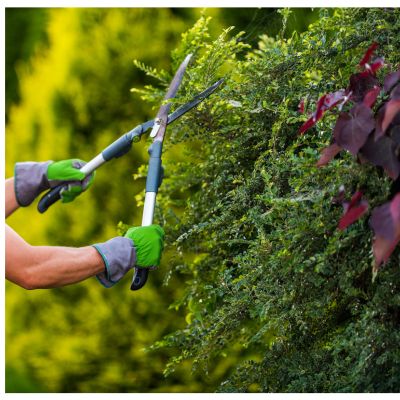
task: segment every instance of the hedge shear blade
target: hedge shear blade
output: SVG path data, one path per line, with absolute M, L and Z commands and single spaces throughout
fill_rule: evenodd
M 176 120 L 181 117 L 208 97 L 224 82 L 224 79 L 222 78 L 202 92 L 196 95 L 190 102 L 186 103 L 178 108 L 173 112 L 168 115 L 167 125 L 171 124 Z M 156 120 L 153 119 L 146 122 L 133 129 L 127 133 L 133 136 L 137 137 L 140 130 L 140 136 L 144 133 L 149 129 L 154 127 Z M 150 133 L 150 137 L 155 137 L 151 135 Z
M 192 55 L 190 53 L 180 65 L 173 78 L 168 89 L 163 102 L 157 114 L 156 118 L 139 125 L 123 135 L 111 144 L 86 164 L 79 170 L 87 176 L 102 165 L 114 158 L 118 158 L 127 153 L 131 148 L 133 142 L 139 141 L 142 135 L 148 130 L 152 128 L 150 135 L 154 140 L 148 151 L 150 156 L 148 174 L 146 181 L 146 192 L 142 220 L 142 226 L 147 226 L 152 224 L 153 220 L 156 196 L 162 180 L 163 171 L 161 163 L 162 146 L 167 126 L 203 101 L 215 91 L 221 84 L 224 80 L 219 80 L 202 92 L 197 95 L 189 102 L 181 106 L 173 112 L 168 114 L 173 103 L 168 101 L 175 97 L 183 78 L 184 74 Z M 39 212 L 43 213 L 53 204 L 61 198 L 61 192 L 67 188 L 68 183 L 64 183 L 51 189 L 43 196 L 39 202 L 38 207 Z M 135 271 L 131 286 L 131 290 L 137 290 L 144 286 L 147 280 L 149 269 L 139 267 L 134 268 Z
M 148 151 L 150 157 L 147 177 L 146 180 L 145 197 L 142 220 L 142 226 L 150 226 L 153 222 L 154 212 L 157 192 L 162 180 L 163 171 L 161 158 L 163 141 L 168 122 L 168 113 L 171 107 L 172 103 L 166 101 L 171 99 L 175 96 L 182 81 L 184 73 L 192 55 L 190 53 L 180 65 L 171 82 L 162 104 L 156 116 L 150 137 L 154 138 L 153 142 Z M 149 272 L 148 268 L 139 268 L 135 266 L 134 273 L 131 285 L 131 290 L 137 290 L 143 287 L 147 280 Z

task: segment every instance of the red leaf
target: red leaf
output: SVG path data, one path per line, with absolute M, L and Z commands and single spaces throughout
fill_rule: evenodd
M 356 155 L 361 147 L 365 144 L 369 135 L 375 126 L 375 121 L 373 117 L 373 114 L 370 108 L 361 103 L 352 108 L 349 113 L 341 113 L 336 123 L 334 130 L 334 136 L 337 144 L 350 152 L 354 155 Z
M 375 271 L 382 263 L 386 263 L 390 257 L 390 256 L 396 247 L 400 240 L 400 233 L 393 241 L 389 241 L 384 238 L 380 236 L 375 236 L 373 243 L 373 252 L 375 260 Z
M 382 129 L 383 135 L 386 131 L 386 130 L 392 121 L 395 117 L 400 111 L 400 99 L 391 99 L 386 103 L 384 115 L 382 123 Z
M 382 262 L 386 262 L 400 240 L 400 193 L 398 193 L 393 200 L 375 208 L 372 213 L 370 221 L 370 225 L 374 231 L 375 236 L 373 246 L 373 251 L 375 259 L 375 268 L 378 268 Z
M 374 88 L 373 88 L 366 93 L 364 98 L 363 100 L 363 104 L 370 108 L 374 105 L 377 98 L 381 90 L 382 89 L 378 86 L 374 86 Z
M 400 84 L 396 85 L 392 90 L 390 96 L 391 99 L 398 100 L 400 99 Z
M 368 71 L 363 72 L 351 75 L 350 79 L 350 83 L 347 91 L 351 93 L 351 100 L 357 103 L 362 102 L 367 92 L 374 88 L 375 86 L 379 86 L 379 82 L 377 78 L 372 74 Z
M 309 129 L 313 126 L 322 118 L 324 113 L 335 106 L 341 101 L 346 99 L 346 94 L 345 90 L 340 90 L 335 92 L 326 94 L 320 97 L 317 102 L 316 109 L 312 116 L 300 127 L 299 133 L 302 133 Z
M 315 113 L 314 112 L 314 117 L 315 121 L 317 121 L 321 119 L 325 110 L 326 110 L 324 106 L 326 97 L 327 95 L 325 94 L 318 100 Z
M 398 70 L 386 76 L 384 82 L 384 91 L 388 93 L 393 86 L 399 81 L 400 81 L 400 70 Z
M 345 100 L 346 96 L 346 91 L 343 89 L 340 90 L 332 93 L 329 93 L 326 95 L 324 105 L 325 111 L 330 109 L 337 105 L 340 101 Z
M 350 208 L 354 207 L 357 203 L 359 203 L 362 198 L 363 193 L 361 191 L 357 191 L 352 197 L 350 203 L 348 207 Z
M 374 75 L 375 75 L 378 70 L 382 67 L 384 66 L 384 58 L 379 58 L 375 60 L 374 61 L 372 64 L 365 64 L 365 68 Z
M 400 192 L 390 201 L 374 209 L 370 220 L 370 224 L 374 231 L 375 235 L 383 238 L 389 241 L 395 241 L 400 233 Z
M 304 99 L 301 99 L 301 100 L 298 106 L 298 112 L 302 114 L 304 113 Z
M 358 191 L 353 195 L 349 204 L 343 203 L 345 209 L 345 213 L 341 218 L 337 227 L 341 230 L 343 230 L 363 216 L 367 212 L 368 208 L 368 202 L 362 198 L 362 192 Z
M 399 194 L 398 192 L 391 202 L 390 207 L 390 211 L 393 218 L 398 223 L 400 223 L 400 192 Z
M 391 137 L 387 136 L 382 136 L 379 140 L 375 141 L 371 134 L 364 146 L 361 148 L 360 152 L 368 161 L 377 166 L 383 167 L 388 175 L 393 179 L 395 179 L 399 176 L 400 172 L 400 162 L 397 156 L 397 151 L 398 145 Z
M 300 134 L 303 133 L 309 129 L 316 124 L 316 119 L 315 121 L 314 116 L 312 116 L 301 126 L 299 132 Z
M 385 110 L 387 103 L 384 103 L 384 105 L 378 109 L 376 116 L 375 129 L 374 138 L 375 136 L 375 141 L 376 141 L 383 136 L 384 136 L 384 133 L 382 129 L 382 124 L 385 112 Z
M 321 153 L 321 156 L 316 165 L 317 167 L 321 167 L 329 163 L 342 149 L 340 146 L 335 143 L 334 143 L 329 146 L 323 149 Z
M 364 66 L 365 64 L 369 62 L 374 52 L 378 47 L 379 46 L 377 42 L 373 42 L 367 50 L 362 58 L 359 63 L 360 66 Z

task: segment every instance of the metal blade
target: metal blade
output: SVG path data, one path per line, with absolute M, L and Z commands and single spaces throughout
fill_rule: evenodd
M 172 104 L 168 103 L 161 106 L 155 119 L 154 125 L 151 133 L 149 137 L 154 137 L 158 136 L 158 140 L 162 141 L 164 135 L 167 122 L 168 114 Z M 184 60 L 179 67 L 172 81 L 164 98 L 164 102 L 169 99 L 173 98 L 176 94 L 181 83 L 186 69 L 189 62 L 193 54 L 189 54 Z M 162 127 L 165 129 L 160 129 Z
M 167 124 L 170 124 L 182 116 L 203 101 L 208 97 L 223 83 L 224 79 L 220 79 L 220 80 L 216 82 L 211 86 L 202 92 L 197 95 L 189 102 L 181 106 L 172 113 L 168 115 Z M 155 123 L 154 119 L 151 120 L 147 121 L 139 126 L 134 128 L 134 129 L 128 133 L 130 134 L 133 132 L 137 132 L 141 135 L 149 129 L 153 127 Z
M 204 100 L 213 93 L 224 80 L 225 79 L 221 79 L 215 83 L 211 86 L 199 94 L 194 97 L 191 101 L 181 106 L 176 110 L 173 113 L 169 114 L 167 124 L 169 124 L 173 122 L 177 119 L 196 106 Z

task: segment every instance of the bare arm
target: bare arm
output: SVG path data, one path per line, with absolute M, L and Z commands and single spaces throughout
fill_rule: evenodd
M 78 282 L 104 271 L 105 266 L 102 258 L 96 250 L 91 246 L 79 248 L 59 247 L 51 246 L 31 246 L 20 237 L 13 229 L 6 225 L 6 279 L 7 279 L 27 289 L 48 288 L 58 287 Z
M 6 218 L 10 215 L 17 209 L 19 208 L 19 205 L 16 199 L 16 197 L 14 187 L 14 178 L 10 178 L 5 181 L 5 216 Z

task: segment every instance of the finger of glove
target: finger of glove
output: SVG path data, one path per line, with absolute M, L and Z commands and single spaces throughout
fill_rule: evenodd
M 165 235 L 163 230 L 160 226 L 156 225 L 150 225 L 152 226 L 137 227 L 133 227 L 129 228 L 125 235 L 127 237 L 134 241 L 136 248 L 137 246 L 140 259 L 142 254 L 146 259 L 148 259 L 147 255 L 152 253 L 147 249 L 150 243 L 150 250 L 159 248 L 160 255 L 164 248 L 164 237 Z M 149 263 L 147 261 L 146 265 L 147 267 Z
M 160 236 L 152 235 L 142 235 L 136 234 L 129 237 L 133 240 L 137 255 L 137 264 L 143 267 L 159 266 L 160 262 L 163 245 L 163 241 Z
M 162 227 L 158 225 L 154 225 L 156 224 L 152 225 L 151 225 L 160 236 L 163 240 L 165 236 L 165 233 Z
M 162 254 L 163 246 L 163 240 L 159 239 L 155 241 L 154 242 L 151 249 L 147 255 L 148 261 L 149 266 L 159 266 L 160 264 Z
M 80 183 L 70 183 L 65 188 L 61 190 L 60 194 L 62 202 L 63 203 L 67 203 L 71 202 L 83 191 Z
M 86 191 L 93 183 L 95 175 L 95 171 L 90 174 L 91 175 L 86 176 L 84 180 L 82 182 L 82 191 Z

